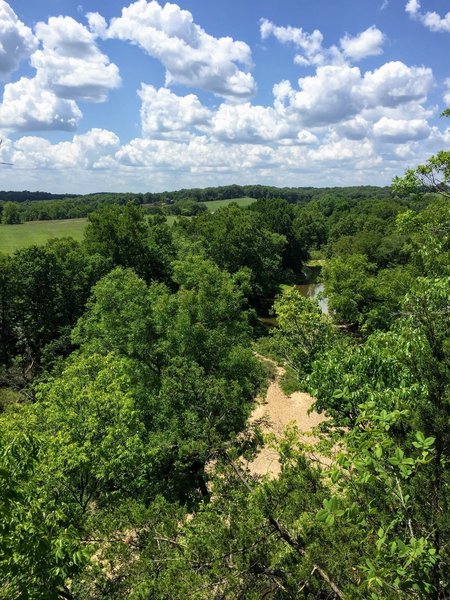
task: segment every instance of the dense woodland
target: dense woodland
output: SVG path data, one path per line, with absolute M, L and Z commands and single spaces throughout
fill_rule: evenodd
M 371 186 L 344 188 L 280 188 L 258 185 L 246 186 L 230 185 L 221 187 L 198 189 L 184 189 L 171 192 L 149 193 L 101 193 L 82 196 L 57 195 L 40 192 L 0 192 L 0 222 L 4 224 L 16 224 L 27 221 L 78 218 L 84 217 L 104 206 L 115 204 L 123 205 L 130 203 L 137 205 L 145 205 L 148 212 L 192 216 L 204 211 L 205 207 L 200 203 L 208 201 L 232 199 L 243 197 L 258 199 L 283 199 L 291 203 L 304 204 L 315 198 L 327 196 L 335 197 L 339 196 L 352 200 L 382 198 L 391 198 L 391 191 L 389 187 L 379 188 Z
M 0 256 L 0 423 L 0 599 L 206 599 L 449 598 L 450 594 L 449 260 L 450 202 L 448 191 L 450 153 L 444 152 L 394 182 L 393 190 L 362 188 L 313 191 L 265 190 L 261 199 L 244 209 L 235 204 L 167 225 L 163 216 L 147 216 L 139 203 L 106 203 L 90 213 L 83 243 L 63 238 Z M 292 428 L 276 444 L 283 465 L 279 478 L 253 477 L 244 465 L 266 441 L 257 425 L 247 423 L 257 393 L 263 394 L 271 370 L 257 356 L 269 355 L 289 367 L 297 387 L 316 397 L 315 409 L 327 415 L 316 449 Z M 311 257 L 320 258 L 330 316 L 290 285 L 301 279 L 303 266 Z M 269 333 L 257 318 L 271 309 L 278 324 Z M 211 199 L 211 191 L 190 192 L 172 200 Z M 248 186 L 231 186 L 233 196 L 252 196 Z M 88 201 L 56 199 L 54 205 Z

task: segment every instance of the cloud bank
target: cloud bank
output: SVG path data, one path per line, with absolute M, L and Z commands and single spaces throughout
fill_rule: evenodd
M 25 187 L 67 191 L 162 189 L 237 182 L 282 185 L 330 185 L 368 183 L 389 183 L 390 179 L 450 142 L 450 129 L 434 127 L 432 119 L 440 112 L 431 93 L 439 84 L 441 97 L 450 106 L 450 78 L 440 84 L 430 67 L 382 58 L 387 38 L 376 25 L 350 33 L 341 32 L 336 45 L 328 45 L 320 29 L 309 32 L 300 27 L 278 25 L 265 18 L 255 22 L 267 53 L 279 42 L 292 50 L 294 77 L 286 78 L 283 61 L 264 103 L 255 101 L 256 82 L 251 72 L 254 60 L 249 44 L 229 37 L 214 37 L 196 23 L 192 14 L 175 4 L 140 0 L 125 6 L 119 14 L 108 21 L 99 13 L 88 13 L 86 24 L 67 16 L 53 16 L 35 24 L 33 30 L 20 21 L 6 1 L 0 0 L 0 76 L 6 78 L 0 108 L 0 128 L 4 142 L 0 147 L 0 160 L 15 164 L 0 170 L 0 185 L 8 188 L 12 167 Z M 150 67 L 132 88 L 118 91 L 137 100 L 136 113 L 129 116 L 135 128 L 122 141 L 114 131 L 115 114 L 107 127 L 83 127 L 88 120 L 89 104 L 106 103 L 128 78 L 127 64 L 118 66 L 107 56 L 107 49 L 129 43 L 139 48 Z M 152 81 L 151 62 L 147 55 L 159 61 L 166 71 L 164 85 Z M 412 16 L 426 22 L 418 0 L 408 0 L 407 9 Z M 66 141 L 50 142 L 42 132 L 66 131 Z M 35 74 L 12 77 L 23 62 L 27 61 Z M 439 17 L 441 32 L 446 18 Z

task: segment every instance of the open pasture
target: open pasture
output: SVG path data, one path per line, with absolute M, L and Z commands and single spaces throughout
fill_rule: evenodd
M 19 249 L 34 245 L 42 245 L 49 239 L 61 237 L 71 237 L 77 240 L 81 240 L 87 223 L 87 218 L 80 218 L 78 219 L 50 220 L 44 221 L 33 221 L 27 222 L 17 225 L 0 225 L 0 252 L 9 254 Z M 219 208 L 226 206 L 232 202 L 236 202 L 240 207 L 245 207 L 254 202 L 254 198 L 238 198 L 236 199 L 218 200 L 205 202 L 209 211 L 213 212 Z M 177 217 L 171 215 L 166 218 L 168 223 L 171 226 Z
M 86 218 L 80 219 L 51 220 L 45 221 L 31 221 L 16 225 L 0 225 L 0 252 L 9 254 L 19 249 L 34 245 L 42 245 L 49 239 L 61 237 L 71 237 L 77 240 L 81 240 L 83 236 L 83 232 L 87 222 Z

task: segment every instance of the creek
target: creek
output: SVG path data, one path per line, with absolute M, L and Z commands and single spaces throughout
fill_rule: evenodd
M 313 299 L 317 299 L 318 302 L 321 309 L 324 314 L 328 314 L 328 302 L 327 298 L 322 296 L 318 298 L 319 294 L 323 293 L 324 289 L 323 283 L 310 283 L 306 284 L 299 284 L 294 287 L 299 291 L 301 295 L 307 298 Z

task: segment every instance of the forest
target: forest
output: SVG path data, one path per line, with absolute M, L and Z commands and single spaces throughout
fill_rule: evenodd
M 442 152 L 394 181 L 392 188 L 288 189 L 242 186 L 183 192 L 172 201 L 248 196 L 259 199 L 244 209 L 235 204 L 191 217 L 180 216 L 170 228 L 163 215 L 147 215 L 141 205 L 160 202 L 156 195 L 93 203 L 82 243 L 62 237 L 0 257 L 0 599 L 70 600 L 131 599 L 385 599 L 450 597 L 450 441 L 449 352 L 450 152 Z M 314 396 L 314 410 L 325 417 L 311 441 L 291 426 L 278 438 L 266 435 L 261 423 L 249 420 L 256 398 L 264 396 L 276 362 L 289 370 L 292 387 Z M 319 267 L 330 314 L 299 294 L 295 284 L 303 280 L 305 265 Z M 281 470 L 277 477 L 255 475 L 248 466 L 264 445 L 274 448 Z M 54 206 L 83 210 L 92 199 L 49 199 Z M 7 198 L 22 214 L 46 200 Z M 267 329 L 260 318 L 271 314 L 276 326 Z
M 200 189 L 196 188 L 154 193 L 100 193 L 81 196 L 47 194 L 43 192 L 0 192 L 0 222 L 4 224 L 17 224 L 22 222 L 40 220 L 68 219 L 85 217 L 102 207 L 114 204 L 124 205 L 128 203 L 145 206 L 150 213 L 162 213 L 161 207 L 168 208 L 168 214 L 194 215 L 204 210 L 203 202 L 247 197 L 257 199 L 283 199 L 290 203 L 304 204 L 314 199 L 329 195 L 340 196 L 353 200 L 368 198 L 391 198 L 391 191 L 389 187 L 379 188 L 372 186 L 365 186 L 346 188 L 281 188 L 258 185 L 246 186 L 230 185 L 220 187 Z

